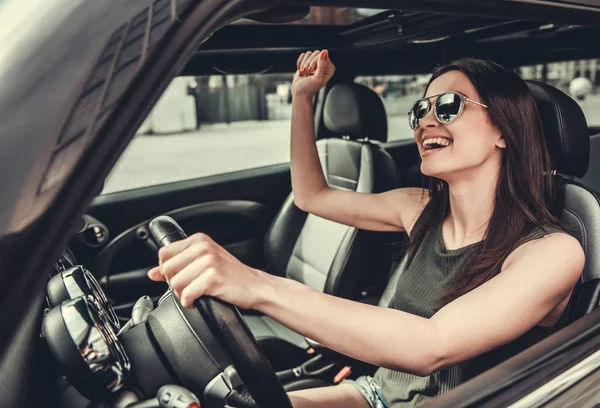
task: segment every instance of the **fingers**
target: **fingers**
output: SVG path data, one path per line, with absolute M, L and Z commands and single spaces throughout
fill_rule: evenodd
M 182 270 L 196 259 L 200 258 L 206 254 L 210 253 L 212 244 L 204 239 L 199 241 L 195 242 L 184 250 L 161 264 L 160 268 L 160 272 L 170 283 L 172 285 L 171 279 Z
M 306 52 L 304 56 L 300 65 L 300 75 L 303 76 L 308 74 L 309 72 L 309 62 L 313 55 L 319 53 L 319 50 L 316 50 L 312 52 Z
M 307 69 L 309 74 L 313 73 L 316 71 L 317 67 L 317 61 L 318 61 L 321 54 L 321 52 L 319 51 L 315 51 L 308 60 L 307 63 Z
M 159 266 L 161 266 L 167 261 L 176 255 L 180 253 L 195 243 L 204 241 L 209 242 L 214 242 L 207 235 L 198 233 L 190 236 L 183 240 L 174 242 L 166 246 L 159 249 L 158 257 L 159 259 Z
M 216 262 L 213 255 L 209 255 L 196 259 L 186 266 L 173 277 L 170 281 L 171 288 L 179 294 L 196 278 L 204 271 L 213 267 Z
M 150 279 L 154 281 L 163 281 L 165 280 L 163 276 L 160 271 L 160 267 L 158 266 L 156 266 L 148 271 L 147 274 Z
M 330 77 L 334 74 L 335 68 L 328 56 L 328 50 L 325 50 L 320 53 L 315 61 L 316 67 L 315 74 L 315 79 L 320 82 L 324 82 L 327 78 L 325 77 Z
M 188 308 L 192 307 L 195 300 L 207 293 L 211 293 L 211 289 L 218 284 L 218 275 L 214 269 L 208 269 L 193 280 L 181 293 L 180 299 L 182 306 Z
M 327 75 L 331 76 L 334 70 L 333 65 L 329 59 L 328 50 L 313 50 L 315 51 L 310 51 L 300 54 L 297 60 L 297 69 L 300 76 L 304 76 L 309 75 L 316 74 L 320 67 L 324 67 L 320 70 L 324 72 L 319 72 L 319 76 L 322 80 Z

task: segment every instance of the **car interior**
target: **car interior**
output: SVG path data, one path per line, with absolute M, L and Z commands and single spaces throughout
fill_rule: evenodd
M 167 395 L 189 402 L 197 397 L 201 407 L 292 407 L 284 392 L 331 385 L 375 371 L 376 367 L 346 357 L 253 310 L 239 310 L 211 298 L 196 304 L 198 310 L 182 309 L 165 282 L 151 282 L 146 273 L 156 264 L 158 247 L 196 232 L 205 233 L 247 265 L 297 281 L 327 294 L 384 307 L 389 305 L 406 262 L 404 234 L 360 230 L 306 213 L 294 204 L 289 163 L 285 162 L 194 178 L 184 176 L 175 181 L 106 193 L 97 191 L 85 214 L 78 218 L 74 234 L 55 262 L 46 287 L 47 302 L 42 333 L 50 353 L 43 359 L 55 368 L 54 407 L 144 407 L 139 401 Z M 581 18 L 574 25 L 572 15 L 541 8 L 535 14 L 498 7 L 493 13 L 474 5 L 470 8 L 429 10 L 384 8 L 357 20 L 316 22 L 318 7 L 299 6 L 277 7 L 245 15 L 219 28 L 195 50 L 180 71 L 180 77 L 293 74 L 299 52 L 327 48 L 338 67 L 335 76 L 314 101 L 317 144 L 325 179 L 332 188 L 371 193 L 425 185 L 415 140 L 393 138 L 389 112 L 381 92 L 357 81 L 359 77 L 411 76 L 426 75 L 437 65 L 461 57 L 490 58 L 518 72 L 520 67 L 599 58 L 596 40 L 600 34 L 597 17 Z M 585 319 L 600 303 L 600 224 L 600 127 L 567 91 L 538 78 L 526 80 L 536 100 L 561 192 L 552 210 L 584 248 L 587 263 L 570 302 L 570 323 L 583 334 Z M 544 353 L 519 362 L 511 376 L 492 370 L 425 406 L 493 406 L 511 401 L 500 392 L 544 360 Z M 104 343 L 105 355 L 83 345 Z M 132 18 L 132 30 L 141 25 L 141 17 Z M 177 384 L 183 388 L 163 388 L 167 384 Z M 77 349 L 60 346 L 77 342 Z M 151 136 L 168 141 L 171 135 Z M 482 384 L 498 384 L 491 391 Z M 96 329 L 83 332 L 82 324 Z M 532 17 L 528 19 L 516 16 L 519 12 Z

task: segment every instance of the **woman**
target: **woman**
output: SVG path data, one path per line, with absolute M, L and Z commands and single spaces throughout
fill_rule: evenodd
M 416 102 L 408 116 L 422 160 L 421 171 L 432 180 L 428 195 L 423 189 L 403 188 L 379 194 L 367 194 L 329 189 L 324 178 L 314 141 L 313 96 L 333 75 L 335 68 L 326 51 L 301 54 L 293 86 L 291 153 L 292 183 L 296 205 L 305 211 L 358 228 L 383 231 L 406 231 L 411 239 L 409 268 L 402 274 L 391 308 L 380 308 L 322 294 L 302 284 L 246 267 L 206 236 L 198 234 L 160 250 L 160 265 L 149 272 L 151 279 L 167 279 L 185 306 L 191 306 L 196 298 L 205 295 L 215 296 L 240 307 L 261 311 L 302 334 L 351 357 L 382 367 L 375 375 L 331 387 L 295 392 L 289 395 L 295 407 L 414 407 L 436 396 L 545 337 L 564 324 L 570 294 L 584 267 L 584 253 L 577 240 L 563 232 L 548 208 L 554 197 L 554 181 L 535 103 L 526 85 L 518 76 L 494 63 L 477 60 L 461 60 L 434 71 L 424 98 Z

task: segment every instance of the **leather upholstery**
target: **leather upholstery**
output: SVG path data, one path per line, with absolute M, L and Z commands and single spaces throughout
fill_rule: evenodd
M 600 134 L 590 136 L 590 147 L 589 166 L 587 172 L 584 177 L 578 179 L 579 182 L 590 188 L 595 191 L 600 191 Z
M 268 231 L 265 240 L 265 253 L 268 272 L 296 280 L 325 293 L 346 298 L 359 299 L 366 289 L 375 288 L 375 292 L 381 293 L 386 282 L 391 260 L 386 246 L 392 234 L 362 230 L 330 221 L 302 211 L 294 205 L 293 194 L 289 195 Z M 368 140 L 387 140 L 387 120 L 382 102 L 375 93 L 362 85 L 352 84 L 335 85 L 325 100 L 325 124 L 329 133 L 338 137 L 319 140 L 317 146 L 324 175 L 329 186 L 333 188 L 368 193 L 376 193 L 398 188 L 396 165 L 390 155 L 378 145 Z M 301 348 L 307 347 L 303 338 L 266 316 L 246 313 L 245 317 L 254 335 L 263 347 L 277 339 Z M 345 136 L 366 139 L 361 141 L 341 139 Z M 273 355 L 269 350 L 265 350 L 268 355 Z
M 408 255 L 405 255 L 399 263 L 394 270 L 382 295 L 379 301 L 378 306 L 387 308 L 391 306 L 391 302 L 394 297 L 395 293 L 397 289 L 398 281 L 402 272 L 406 269 L 408 261 Z
M 389 262 L 383 254 L 385 234 L 361 230 L 327 220 L 312 214 L 304 214 L 304 222 L 298 234 L 286 239 L 295 239 L 295 244 L 287 254 L 271 235 L 281 236 L 283 233 L 274 228 L 269 231 L 267 242 L 270 246 L 265 247 L 269 265 L 281 264 L 281 256 L 288 259 L 284 276 L 300 281 L 317 290 L 337 296 L 356 299 L 366 280 L 375 281 L 381 279 L 389 266 Z M 376 145 L 338 139 L 325 139 L 317 143 L 322 166 L 328 184 L 333 188 L 363 192 L 380 192 L 395 188 L 397 184 L 393 159 L 382 149 Z M 360 277 L 368 271 L 379 271 L 381 276 Z M 303 217 L 294 210 L 290 209 L 298 219 Z M 282 246 L 290 243 L 282 240 Z M 282 213 L 278 218 L 288 216 Z M 292 220 L 292 226 L 298 225 Z M 274 270 L 279 275 L 281 270 Z M 281 226 L 286 229 L 287 224 Z
M 569 229 L 569 232 L 579 240 L 584 250 L 586 261 L 579 286 L 574 293 L 574 306 L 573 319 L 578 318 L 590 312 L 599 305 L 600 293 L 600 200 L 597 194 L 580 184 L 569 181 L 564 185 L 564 205 L 561 219 Z
M 572 301 L 572 319 L 576 319 L 588 313 L 599 305 L 600 297 L 600 260 L 598 255 L 600 248 L 600 200 L 596 192 L 588 187 L 570 179 L 574 177 L 584 177 L 588 169 L 590 157 L 590 136 L 585 116 L 577 103 L 567 95 L 552 86 L 534 81 L 527 82 L 535 97 L 554 164 L 563 177 L 563 204 L 561 218 L 569 233 L 578 239 L 585 252 L 586 262 L 580 281 L 574 291 Z
M 588 126 L 583 112 L 577 103 L 563 92 L 545 83 L 534 81 L 527 81 L 528 85 L 534 96 L 541 117 L 544 132 L 555 167 L 559 173 L 578 177 L 583 177 L 588 169 L 590 144 Z
M 327 129 L 334 133 L 354 139 L 366 138 L 383 142 L 387 141 L 388 130 L 386 112 L 381 98 L 366 86 L 355 83 L 344 83 L 333 86 L 327 95 L 324 108 L 324 123 Z
M 271 273 L 300 281 L 317 290 L 330 294 L 347 298 L 357 299 L 364 287 L 378 282 L 383 290 L 384 281 L 390 262 L 389 257 L 385 255 L 388 234 L 361 230 L 327 220 L 312 214 L 308 214 L 300 210 L 293 204 L 293 192 L 286 200 L 267 233 L 265 244 L 265 252 L 268 269 Z M 372 143 L 332 138 L 318 141 L 317 146 L 324 174 L 329 187 L 367 193 L 381 192 L 396 188 L 398 184 L 395 163 L 389 154 L 378 145 Z M 355 105 L 367 110 L 367 105 L 355 101 Z M 366 88 L 370 92 L 369 96 L 379 97 Z
M 257 338 L 275 338 L 282 339 L 291 344 L 299 348 L 306 349 L 308 346 L 305 337 L 295 332 L 273 319 L 267 316 L 259 314 L 253 315 L 249 314 L 244 316 L 247 323 L 252 329 L 253 334 Z

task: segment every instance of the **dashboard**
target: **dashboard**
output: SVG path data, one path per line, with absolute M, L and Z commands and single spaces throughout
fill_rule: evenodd
M 235 382 L 223 374 L 236 375 L 230 359 L 218 343 L 197 311 L 183 309 L 169 290 L 156 305 L 148 296 L 141 297 L 134 307 L 130 321 L 122 326 L 111 304 L 95 277 L 85 266 L 79 264 L 71 249 L 66 248 L 56 260 L 48 281 L 46 293 L 47 307 L 42 323 L 42 336 L 59 370 L 54 400 L 50 405 L 64 408 L 79 407 L 137 408 L 160 407 L 198 407 L 201 400 L 204 408 L 222 407 Z M 168 404 L 169 399 L 177 398 L 178 404 Z
M 53 266 L 53 270 L 50 275 L 53 276 L 62 272 L 69 268 L 73 267 L 77 265 L 77 261 L 71 249 L 68 247 L 63 250 L 59 256 L 55 261 Z
M 67 385 L 63 388 L 77 392 L 60 392 L 52 406 L 68 407 L 153 408 L 181 407 L 198 408 L 201 401 L 203 408 L 275 406 L 292 407 L 270 364 L 260 351 L 237 308 L 215 299 L 200 298 L 193 309 L 185 309 L 169 288 L 156 303 L 147 294 L 139 298 L 133 306 L 130 320 L 121 326 L 113 307 L 93 274 L 74 257 L 72 249 L 66 248 L 57 259 L 47 284 L 46 297 L 48 305 L 42 321 L 42 335 Z M 149 227 L 153 240 L 159 247 L 185 237 L 185 233 L 171 217 L 162 216 L 151 220 Z M 78 400 L 72 398 L 76 393 Z

